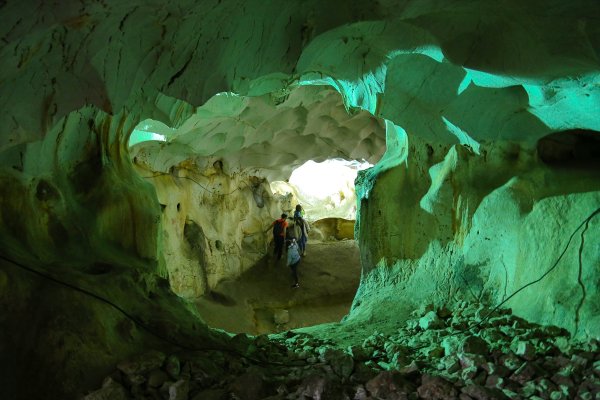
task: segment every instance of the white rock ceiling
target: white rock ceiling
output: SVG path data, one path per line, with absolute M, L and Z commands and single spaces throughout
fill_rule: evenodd
M 385 149 L 385 132 L 382 122 L 366 111 L 360 110 L 350 113 L 345 109 L 339 93 L 329 87 L 311 86 L 301 86 L 290 91 L 289 95 L 275 104 L 270 96 L 246 97 L 225 93 L 215 96 L 197 110 L 175 130 L 166 129 L 158 123 L 148 123 L 144 130 L 164 133 L 168 143 L 154 142 L 137 144 L 131 151 L 137 163 L 142 163 L 153 171 L 166 172 L 186 160 L 194 160 L 200 164 L 221 160 L 228 175 L 243 171 L 265 177 L 270 181 L 287 179 L 293 170 L 310 158 L 319 162 L 329 158 L 366 160 L 374 164 L 378 161 Z

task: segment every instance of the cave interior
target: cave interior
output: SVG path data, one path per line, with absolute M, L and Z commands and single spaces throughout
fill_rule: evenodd
M 91 0 L 75 1 L 7 0 L 0 3 L 0 229 L 0 397 L 4 399 L 425 399 L 591 399 L 600 397 L 600 5 L 596 0 L 504 0 L 500 2 L 389 0 L 371 2 L 226 0 L 203 1 Z M 290 291 L 285 261 L 273 261 L 269 223 L 304 200 L 289 181 L 293 171 L 307 162 L 321 163 L 332 159 L 369 163 L 328 203 L 309 204 L 307 218 L 313 227 L 300 270 L 309 285 Z

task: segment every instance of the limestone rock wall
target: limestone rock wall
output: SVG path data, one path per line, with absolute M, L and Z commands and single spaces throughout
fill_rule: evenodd
M 171 340 L 200 347 L 217 346 L 221 335 L 210 331 L 190 308 L 170 291 L 162 259 L 160 241 L 160 208 L 154 187 L 134 172 L 125 144 L 126 133 L 133 129 L 133 118 L 125 112 L 112 116 L 87 107 L 62 119 L 42 140 L 4 150 L 0 159 L 0 179 L 2 186 L 0 197 L 0 307 L 5 311 L 0 318 L 0 361 L 5 372 L 0 380 L 1 398 L 77 398 L 83 387 L 94 385 L 123 354 L 132 354 L 146 347 L 163 346 Z M 30 385 L 30 377 L 36 377 L 36 385 Z
M 261 0 L 149 2 L 143 0 L 57 3 L 9 0 L 0 4 L 0 182 L 0 239 L 2 254 L 64 277 L 80 277 L 109 296 L 114 287 L 142 312 L 152 296 L 169 296 L 168 291 L 153 292 L 167 273 L 161 266 L 160 223 L 165 217 L 176 218 L 173 230 L 196 239 L 200 249 L 203 234 L 210 249 L 212 228 L 230 229 L 201 215 L 193 216 L 200 229 L 174 215 L 173 200 L 163 193 L 166 209 L 162 218 L 155 188 L 134 172 L 125 144 L 136 123 L 150 117 L 172 127 L 183 126 L 204 102 L 220 91 L 269 98 L 272 105 L 284 101 L 297 86 L 328 85 L 342 94 L 344 108 L 352 115 L 361 109 L 386 120 L 386 151 L 378 165 L 364 173 L 359 183 L 361 198 L 357 228 L 365 273 L 351 316 L 374 315 L 409 307 L 420 298 L 446 302 L 463 295 L 495 303 L 532 278 L 540 276 L 560 252 L 569 232 L 585 219 L 597 203 L 597 164 L 563 168 L 542 164 L 536 149 L 538 140 L 561 131 L 585 131 L 596 136 L 599 131 L 600 5 L 594 0 L 547 0 L 488 2 L 461 0 L 450 2 L 397 0 L 381 2 L 309 1 L 266 2 Z M 516 314 L 565 326 L 578 335 L 597 336 L 597 255 L 588 238 L 598 235 L 597 217 L 581 229 L 558 266 L 547 277 L 510 300 Z M 246 142 L 277 141 L 273 133 L 259 140 L 262 130 L 250 125 L 248 131 L 228 137 L 228 130 L 206 140 L 216 152 L 201 156 L 246 161 L 246 168 L 259 160 L 269 166 L 294 164 L 297 152 L 260 159 L 257 145 L 245 159 Z M 369 129 L 353 133 L 338 124 L 337 135 L 315 134 L 312 149 L 321 150 L 320 157 L 356 150 L 372 153 L 380 147 Z M 155 171 L 165 172 L 190 156 L 188 143 L 180 142 L 181 158 L 165 162 L 177 152 L 165 152 Z M 19 337 L 22 318 L 13 318 L 2 331 Z M 69 314 L 51 309 L 52 301 L 62 306 L 61 299 L 42 293 L 52 317 Z M 213 343 L 207 332 L 196 328 L 200 342 Z M 86 360 L 97 368 L 104 362 L 91 354 Z M 303 115 L 290 111 L 290 120 L 302 122 Z M 246 178 L 221 183 L 236 187 Z M 182 313 L 175 325 L 182 324 L 189 315 Z M 293 129 L 285 132 L 289 139 L 300 132 Z M 38 361 L 57 366 L 41 355 Z M 35 290 L 31 284 L 22 284 L 23 290 Z M 191 149 L 202 151 L 202 140 Z M 110 279 L 97 277 L 108 270 Z M 10 308 L 16 300 L 3 299 Z
M 600 227 L 600 177 L 596 168 L 567 165 L 549 165 L 540 160 L 536 149 L 528 149 L 513 143 L 482 146 L 480 156 L 463 147 L 439 148 L 431 152 L 429 145 L 415 143 L 406 163 L 378 175 L 369 196 L 361 200 L 359 237 L 365 275 L 352 315 L 358 318 L 380 312 L 382 302 L 393 304 L 393 315 L 401 316 L 408 303 L 412 309 L 422 303 L 453 304 L 465 300 L 478 302 L 492 306 L 504 301 L 517 314 L 541 323 L 558 325 L 581 337 L 598 337 L 600 324 L 596 309 L 599 294 L 596 289 L 599 252 L 593 240 Z M 429 179 L 422 176 L 429 171 Z
M 132 129 L 130 117 L 124 113 L 112 117 L 89 107 L 63 118 L 42 140 L 22 146 L 15 146 L 3 152 L 1 177 L 3 181 L 0 233 L 4 247 L 4 255 L 15 255 L 25 253 L 47 263 L 58 263 L 68 260 L 93 263 L 100 262 L 123 264 L 129 258 L 148 261 L 148 266 L 157 270 L 159 255 L 157 237 L 159 220 L 158 205 L 154 189 L 135 174 L 123 143 L 126 131 Z
M 179 295 L 186 298 L 195 298 L 211 290 L 222 278 L 234 279 L 266 255 L 272 234 L 264 231 L 281 210 L 282 204 L 277 198 L 271 195 L 267 181 L 263 178 L 241 174 L 229 175 L 223 171 L 221 161 L 217 160 L 202 166 L 189 162 L 179 165 L 168 174 L 162 174 L 142 168 L 143 162 L 138 155 L 138 172 L 154 185 L 162 211 L 160 241 L 171 287 Z

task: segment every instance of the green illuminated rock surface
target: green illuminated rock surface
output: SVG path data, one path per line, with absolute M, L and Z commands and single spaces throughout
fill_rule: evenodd
M 72 398 L 93 387 L 124 357 L 152 347 L 169 354 L 175 350 L 140 326 L 189 346 L 220 349 L 225 336 L 204 326 L 186 300 L 200 295 L 224 278 L 240 276 L 267 252 L 265 238 L 254 238 L 291 200 L 270 195 L 267 182 L 288 177 L 291 170 L 305 161 L 338 157 L 380 160 L 357 178 L 358 210 L 355 233 L 361 251 L 362 277 L 351 311 L 342 323 L 314 328 L 327 340 L 350 341 L 374 329 L 389 330 L 402 324 L 424 303 L 455 310 L 464 300 L 492 307 L 506 300 L 514 315 L 542 324 L 559 326 L 583 341 L 600 337 L 598 280 L 600 219 L 600 112 L 600 5 L 595 1 L 386 1 L 382 2 L 292 1 L 147 2 L 141 0 L 55 3 L 11 0 L 0 6 L 0 184 L 0 306 L 0 339 L 3 369 L 0 385 L 8 398 Z M 143 142 L 128 148 L 131 133 L 149 119 L 146 131 L 164 135 L 166 142 Z M 49 279 L 61 281 L 108 299 L 140 320 L 138 326 L 119 309 Z M 306 394 L 316 387 L 339 388 L 338 382 L 306 380 Z M 123 395 L 119 380 L 107 381 L 105 390 Z M 186 384 L 173 381 L 173 396 L 185 396 Z M 444 389 L 445 383 L 423 377 L 422 384 Z M 363 387 L 372 394 L 390 377 Z M 345 357 L 332 357 L 340 362 L 332 369 L 345 372 Z M 33 375 L 38 385 L 27 385 Z

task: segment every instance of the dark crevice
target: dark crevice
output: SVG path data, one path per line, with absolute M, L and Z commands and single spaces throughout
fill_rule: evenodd
M 579 248 L 578 257 L 578 276 L 577 278 L 579 286 L 581 287 L 582 295 L 577 307 L 575 315 L 575 335 L 579 331 L 580 313 L 581 309 L 586 298 L 586 291 L 585 286 L 582 281 L 582 272 L 583 268 L 582 259 L 582 255 L 585 241 L 584 237 L 585 233 L 589 227 L 590 219 L 587 219 L 584 228 L 581 233 L 581 240 Z
M 538 155 L 545 164 L 555 167 L 574 167 L 596 165 L 600 165 L 600 133 L 595 131 L 579 129 L 557 132 L 546 136 L 539 140 L 537 146 Z
M 174 82 L 177 79 L 183 74 L 191 62 L 193 58 L 193 54 L 192 53 L 186 62 L 179 71 L 176 72 L 170 79 L 167 85 L 167 87 L 170 87 Z

